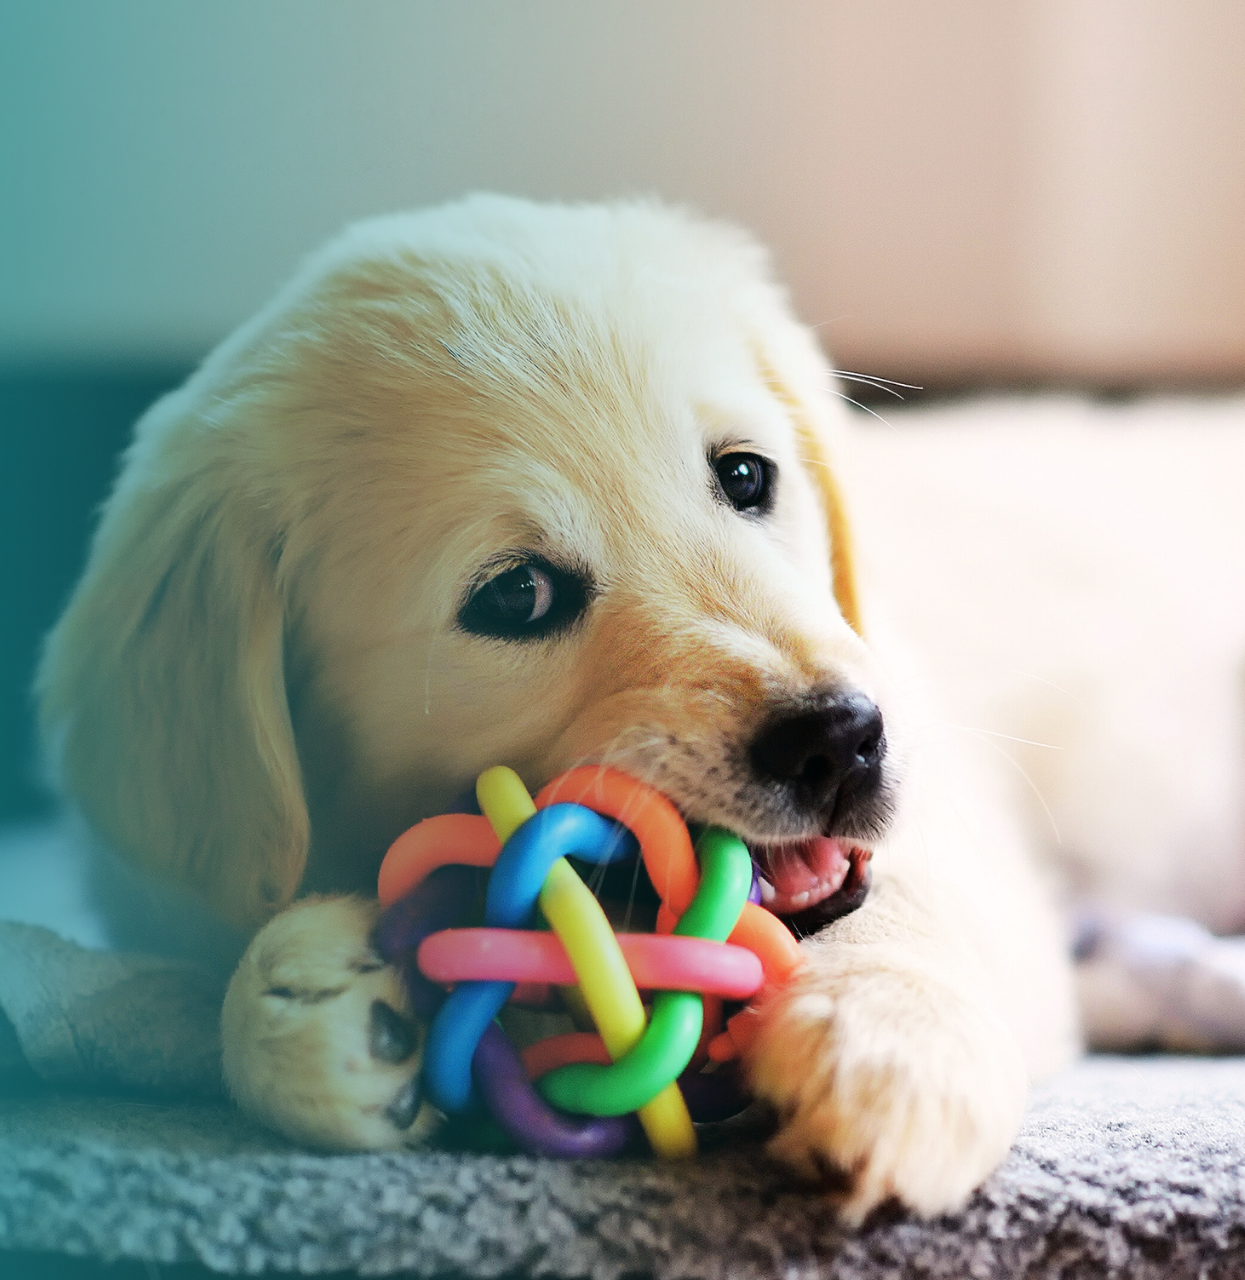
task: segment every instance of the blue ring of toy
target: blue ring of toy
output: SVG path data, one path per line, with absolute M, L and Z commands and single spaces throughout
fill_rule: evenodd
M 486 892 L 485 923 L 488 927 L 517 929 L 531 927 L 539 896 L 550 868 L 560 857 L 573 856 L 598 865 L 620 861 L 639 852 L 637 842 L 627 829 L 579 804 L 555 804 L 534 814 L 511 835 L 495 863 Z M 424 1079 L 428 1097 L 439 1109 L 451 1113 L 464 1112 L 474 1100 L 471 1065 L 481 1037 L 508 1000 L 516 984 L 508 982 L 464 982 L 455 987 L 437 1014 L 430 1029 L 424 1061 Z

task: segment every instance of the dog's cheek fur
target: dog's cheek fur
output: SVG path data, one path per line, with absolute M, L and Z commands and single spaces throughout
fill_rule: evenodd
M 686 813 L 735 827 L 747 836 L 773 835 L 775 818 L 763 809 L 749 760 L 748 745 L 774 704 L 827 686 L 871 688 L 867 658 L 860 643 L 824 600 L 816 617 L 817 596 L 811 590 L 801 599 L 794 583 L 788 600 L 775 585 L 789 567 L 772 560 L 758 564 L 758 578 L 769 581 L 769 592 L 742 581 L 727 598 L 704 602 L 677 582 L 654 588 L 643 601 L 620 599 L 581 654 L 582 693 L 574 716 L 546 754 L 535 761 L 536 776 L 547 777 L 579 761 L 604 762 L 642 777 L 669 796 Z

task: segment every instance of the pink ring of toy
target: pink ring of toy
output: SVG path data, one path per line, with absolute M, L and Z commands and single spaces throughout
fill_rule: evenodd
M 450 984 L 469 981 L 498 981 L 572 985 L 577 981 L 571 962 L 560 939 L 551 933 L 489 928 L 464 928 L 439 931 L 426 938 L 419 947 L 416 960 L 421 974 L 435 982 Z M 637 988 L 649 990 L 688 991 L 740 1000 L 749 998 L 760 988 L 765 974 L 756 954 L 742 947 L 701 938 L 668 935 L 620 934 L 616 936 Z

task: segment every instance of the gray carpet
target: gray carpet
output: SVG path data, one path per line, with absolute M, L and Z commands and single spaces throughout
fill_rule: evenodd
M 248 1124 L 219 1102 L 164 1104 L 43 1093 L 0 1099 L 0 1248 L 158 1262 L 196 1261 L 229 1272 L 287 1271 L 439 1274 L 622 1277 L 917 1277 L 1207 1277 L 1245 1275 L 1245 1059 L 1090 1059 L 1038 1094 L 1018 1144 L 1003 1167 L 960 1215 L 926 1224 L 884 1209 L 858 1233 L 842 1233 L 815 1195 L 792 1186 L 752 1148 L 724 1151 L 678 1167 L 642 1162 L 569 1164 L 444 1152 L 324 1157 L 307 1154 Z

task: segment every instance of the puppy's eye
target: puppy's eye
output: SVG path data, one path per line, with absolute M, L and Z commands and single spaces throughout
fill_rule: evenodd
M 546 617 L 554 601 L 554 587 L 549 573 L 534 565 L 524 565 L 499 575 L 483 587 L 477 595 L 477 607 L 490 613 L 499 620 L 514 626 L 529 626 Z
M 587 608 L 590 591 L 584 578 L 539 560 L 532 560 L 499 574 L 476 589 L 459 612 L 459 625 L 468 632 L 496 638 L 525 640 L 544 638 L 571 625 Z
M 758 455 L 749 453 L 730 453 L 721 455 L 713 460 L 713 466 L 723 495 L 737 511 L 763 514 L 772 506 L 773 476 L 773 465 Z

